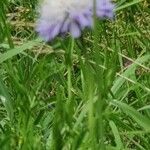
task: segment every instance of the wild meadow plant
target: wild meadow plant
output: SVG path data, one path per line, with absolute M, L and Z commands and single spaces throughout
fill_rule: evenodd
M 1 0 L 0 3 L 0 150 L 9 150 L 13 149 L 26 150 L 30 149 L 41 150 L 62 150 L 76 150 L 80 149 L 99 150 L 150 150 L 150 100 L 150 38 L 150 18 L 149 5 L 148 1 L 136 0 L 117 0 L 113 2 L 106 0 L 42 0 L 38 6 L 36 0 L 6 0 Z
M 94 23 L 93 24 L 94 8 L 94 1 L 88 0 L 82 0 L 84 1 L 76 0 L 77 1 L 69 0 L 61 0 L 55 1 L 45 0 L 42 4 L 40 10 L 40 16 L 37 27 L 37 30 L 42 37 L 47 41 L 51 40 L 52 39 L 59 34 L 64 34 L 69 31 L 74 38 L 78 38 L 81 34 L 81 30 L 82 30 L 86 27 L 92 27 Z M 114 5 L 108 0 L 96 0 L 95 3 L 95 15 L 101 18 L 107 17 L 112 18 L 114 17 L 113 13 Z

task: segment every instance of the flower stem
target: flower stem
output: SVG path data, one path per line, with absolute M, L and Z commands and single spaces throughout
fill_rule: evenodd
M 68 73 L 67 79 L 68 89 L 68 100 L 71 101 L 72 97 L 72 92 L 71 91 L 72 87 L 72 83 L 71 79 L 72 75 L 71 68 L 72 70 L 72 57 L 74 44 L 74 40 L 75 39 L 71 38 L 71 42 L 69 47 L 68 50 L 68 55 L 67 53 L 68 57 L 67 71 Z

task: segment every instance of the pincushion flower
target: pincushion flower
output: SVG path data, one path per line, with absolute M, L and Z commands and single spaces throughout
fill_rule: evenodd
M 92 27 L 93 23 L 93 16 L 94 12 L 93 8 L 93 0 L 44 0 L 40 5 L 39 9 L 39 13 L 40 15 L 38 20 L 36 29 L 39 34 L 45 41 L 49 41 L 56 37 L 56 36 L 60 34 L 64 34 L 68 32 L 75 38 L 79 37 L 81 35 L 81 31 L 86 27 Z M 114 5 L 109 1 L 111 0 L 96 0 L 96 16 L 102 18 L 107 17 L 111 18 L 113 17 L 113 13 Z

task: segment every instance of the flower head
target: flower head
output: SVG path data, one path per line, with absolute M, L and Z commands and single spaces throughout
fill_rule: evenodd
M 40 16 L 37 22 L 37 26 L 36 29 L 40 36 L 44 38 L 47 41 L 51 40 L 57 36 L 59 34 L 63 34 L 69 32 L 75 38 L 79 37 L 81 35 L 81 31 L 86 27 L 92 27 L 93 23 L 93 0 L 44 0 L 39 9 L 39 12 Z M 112 18 L 113 16 L 113 11 L 114 5 L 108 0 L 96 0 L 96 15 L 101 18 L 106 17 Z

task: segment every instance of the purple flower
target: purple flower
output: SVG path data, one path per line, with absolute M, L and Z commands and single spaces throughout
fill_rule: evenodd
M 96 7 L 96 15 L 101 18 L 106 18 L 104 17 L 113 18 L 114 14 L 113 15 L 114 4 L 111 3 L 110 0 L 97 0 Z
M 57 35 L 62 34 L 68 33 L 68 32 L 75 38 L 79 37 L 81 34 L 81 32 L 84 28 L 93 26 L 93 1 L 91 0 L 44 0 L 44 1 L 39 9 L 39 12 L 40 16 L 37 22 L 37 25 L 36 30 L 39 34 L 45 41 L 49 41 L 55 38 Z M 106 17 L 111 18 L 113 17 L 113 13 L 114 5 L 108 0 L 96 0 L 96 13 L 97 17 L 103 18 Z

